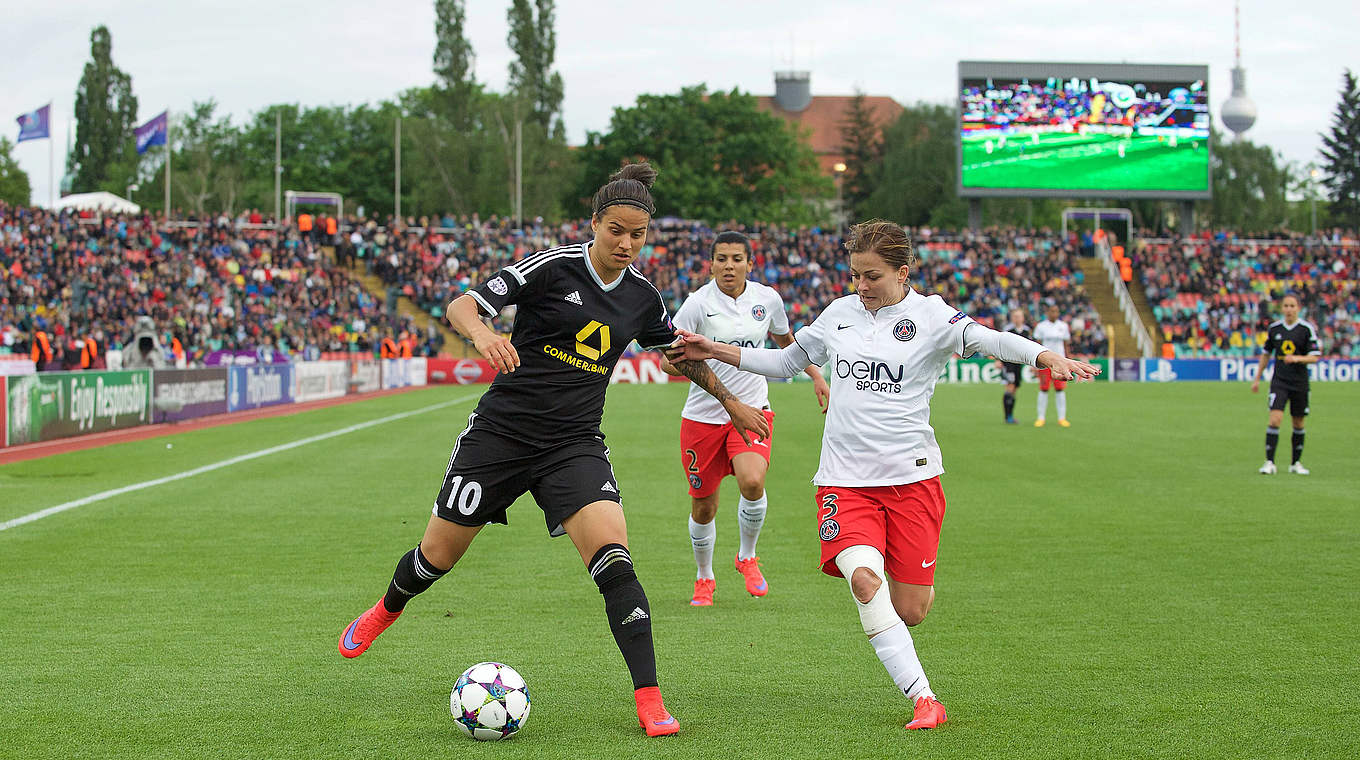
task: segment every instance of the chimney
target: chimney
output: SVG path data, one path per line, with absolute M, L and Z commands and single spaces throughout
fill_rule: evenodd
M 810 85 L 810 71 L 781 71 L 775 73 L 775 92 L 774 99 L 779 108 L 787 112 L 800 112 L 806 109 L 810 103 L 811 98 Z

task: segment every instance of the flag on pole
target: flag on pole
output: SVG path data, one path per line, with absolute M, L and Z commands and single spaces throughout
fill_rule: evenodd
M 157 145 L 165 145 L 167 141 L 168 123 L 168 110 L 154 117 L 149 121 L 135 129 L 136 147 L 138 155 L 144 153 L 151 147 Z
M 31 112 L 23 114 L 16 119 L 20 129 L 16 143 L 28 140 L 50 138 L 50 111 L 51 103 Z

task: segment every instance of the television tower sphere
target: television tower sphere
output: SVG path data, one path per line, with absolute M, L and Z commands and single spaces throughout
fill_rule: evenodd
M 1257 109 L 1255 103 L 1247 96 L 1245 86 L 1245 70 L 1239 67 L 1232 69 L 1233 90 L 1229 99 L 1223 103 L 1221 114 L 1222 122 L 1238 137 L 1250 128 L 1255 122 L 1257 115 Z

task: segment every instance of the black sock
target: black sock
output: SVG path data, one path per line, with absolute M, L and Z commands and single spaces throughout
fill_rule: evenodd
M 649 605 L 642 587 L 637 578 L 627 549 L 619 544 L 608 544 L 600 549 L 591 559 L 588 569 L 604 598 L 606 611 L 612 633 L 629 669 L 635 689 L 658 686 Z
M 1292 457 L 1291 464 L 1296 463 L 1300 461 L 1304 445 L 1305 430 L 1302 428 L 1294 430 L 1292 436 Z
M 1275 458 L 1275 453 L 1279 438 L 1279 429 L 1275 427 L 1268 427 L 1266 434 L 1266 460 L 1273 462 Z
M 440 570 L 424 556 L 418 545 L 399 560 L 387 592 L 383 598 L 383 603 L 388 612 L 400 612 L 412 598 L 428 589 L 433 583 L 447 573 L 447 570 Z
M 1005 418 L 1010 419 L 1013 415 L 1013 411 L 1016 403 L 1014 393 L 1006 392 L 1003 397 L 1003 406 L 1005 413 Z

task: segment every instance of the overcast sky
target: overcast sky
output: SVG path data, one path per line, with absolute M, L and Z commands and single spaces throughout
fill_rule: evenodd
M 856 88 L 900 101 L 953 102 L 957 60 L 1032 60 L 1208 64 L 1214 117 L 1230 93 L 1233 56 L 1233 4 L 1228 0 L 1147 0 L 1135 3 L 886 0 L 830 3 L 818 0 L 688 0 L 680 3 L 637 0 L 558 0 L 557 66 L 565 82 L 564 117 L 571 143 L 581 143 L 587 130 L 604 130 L 615 106 L 631 104 L 640 93 L 671 93 L 691 83 L 772 95 L 774 70 L 791 67 L 811 70 L 813 94 L 851 94 Z M 337 105 L 376 102 L 407 88 L 432 83 L 433 0 L 335 0 L 320 5 L 260 0 L 146 0 L 110 4 L 107 0 L 56 0 L 46 3 L 0 0 L 5 5 L 0 33 L 0 133 L 14 141 L 19 115 L 52 101 L 57 179 L 62 175 L 67 132 L 93 26 L 103 23 L 111 29 L 114 63 L 132 76 L 141 120 L 212 97 L 238 123 L 267 104 Z M 1289 3 L 1243 0 L 1242 59 L 1260 116 L 1248 136 L 1301 163 L 1316 159 L 1319 133 L 1329 124 L 1344 67 L 1360 72 L 1360 4 L 1352 0 L 1299 0 Z M 504 86 L 511 53 L 506 43 L 506 0 L 469 0 L 467 32 L 476 52 L 476 77 L 496 90 Z M 34 201 L 46 204 L 49 194 L 47 141 L 27 141 L 13 151 L 34 186 Z

